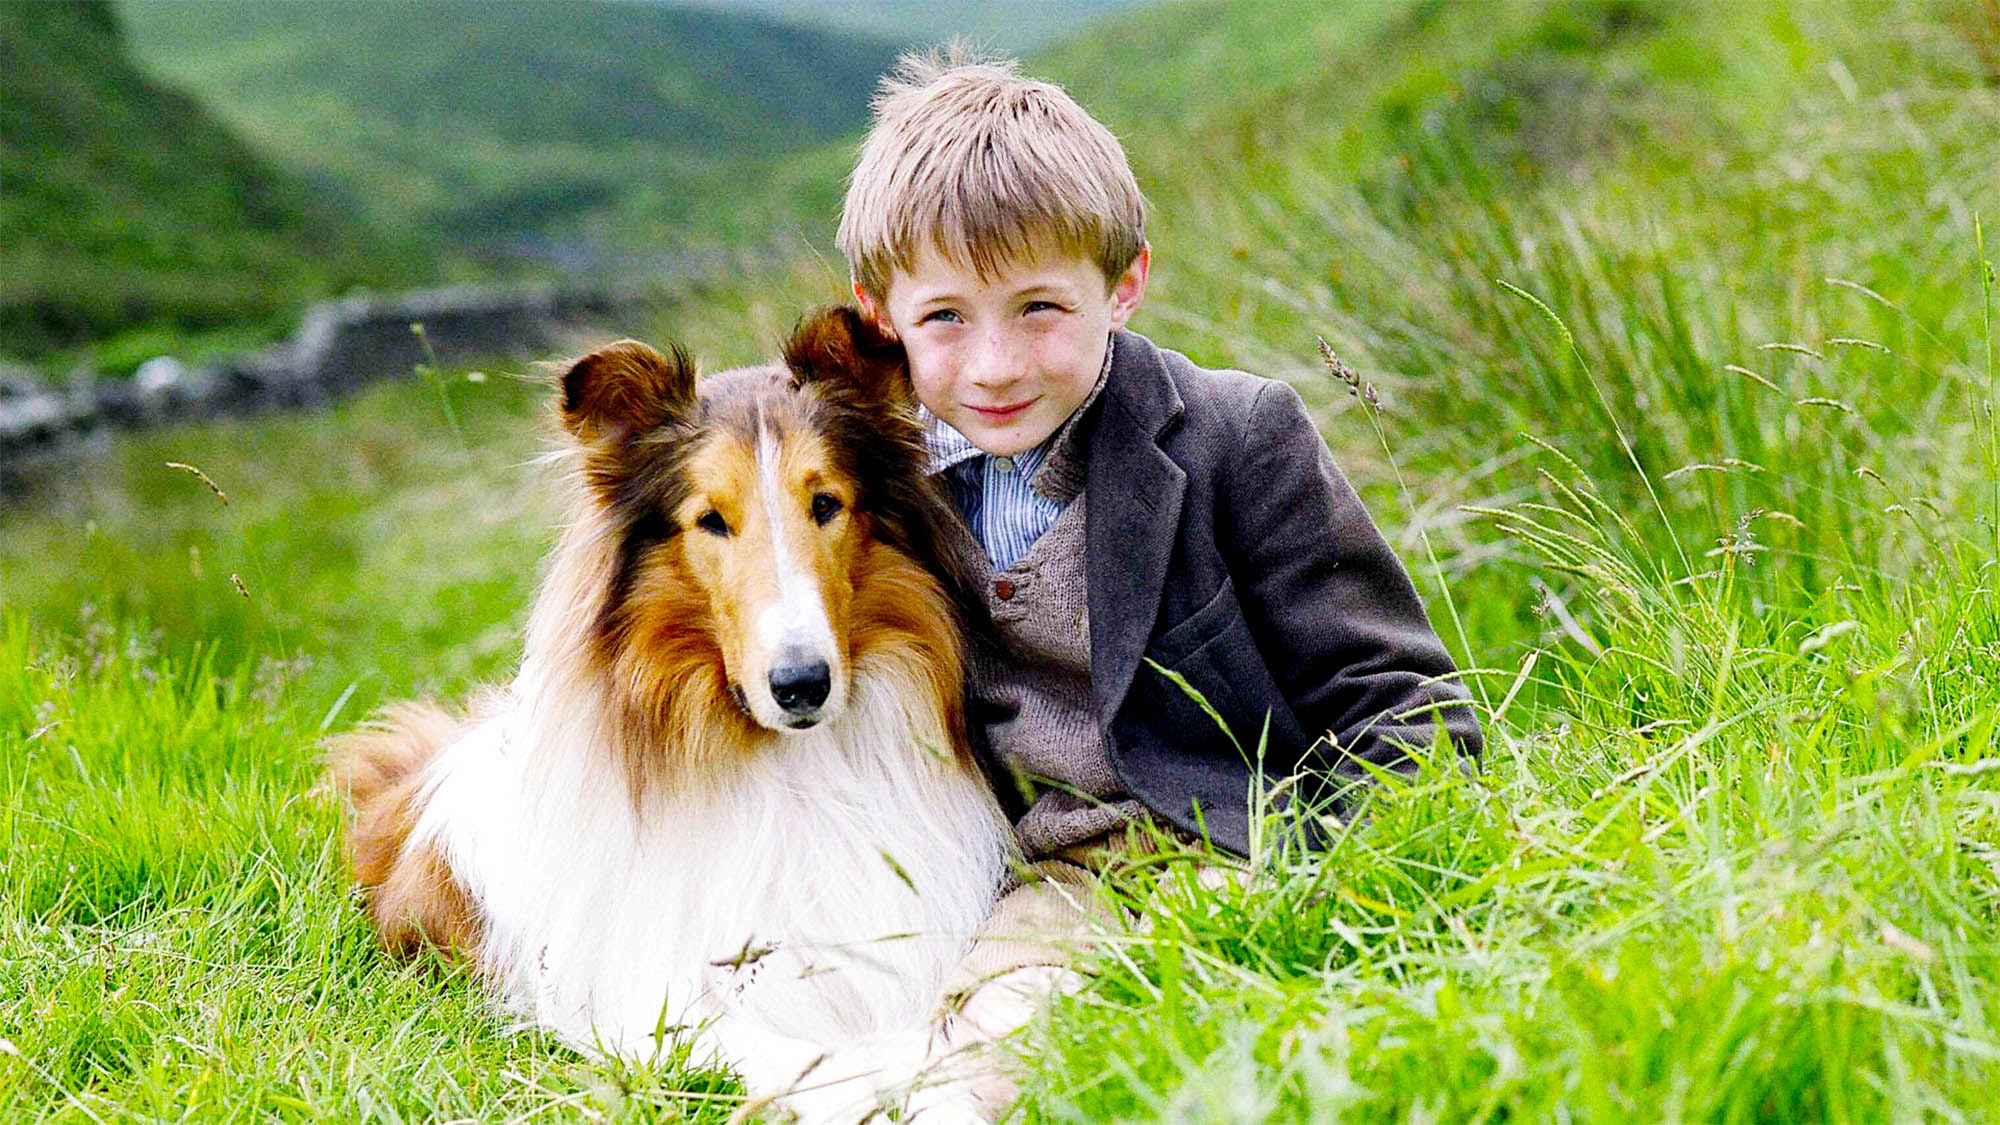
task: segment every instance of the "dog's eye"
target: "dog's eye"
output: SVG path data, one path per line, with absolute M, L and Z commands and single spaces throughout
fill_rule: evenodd
M 711 534 L 721 537 L 726 537 L 730 535 L 730 527 L 718 511 L 710 510 L 697 519 L 696 524 L 703 530 Z
M 836 497 L 827 493 L 818 493 L 812 498 L 811 509 L 812 518 L 823 527 L 843 508 L 842 502 Z

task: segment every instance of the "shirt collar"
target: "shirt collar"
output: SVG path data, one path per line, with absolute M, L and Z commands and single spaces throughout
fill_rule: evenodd
M 931 459 L 926 474 L 935 475 L 985 453 L 961 433 L 919 404 L 919 421 L 924 428 L 925 442 Z M 1052 449 L 1066 438 L 1078 419 L 1096 399 L 1106 383 L 1115 347 L 1115 336 L 1107 339 L 1104 359 L 1095 384 L 1085 399 L 1057 430 L 1037 446 L 1014 456 L 1015 464 L 1032 476 L 1043 465 Z
M 924 438 L 930 458 L 927 474 L 934 475 L 984 453 L 980 449 L 953 427 L 920 405 L 919 420 L 924 429 Z

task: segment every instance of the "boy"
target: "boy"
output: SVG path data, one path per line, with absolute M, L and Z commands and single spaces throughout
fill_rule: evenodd
M 905 345 L 916 395 L 930 415 L 932 452 L 970 531 L 959 551 L 984 584 L 997 636 L 972 661 L 969 717 L 1040 880 L 1009 893 L 968 964 L 968 986 L 998 974 L 1023 996 L 1060 978 L 1061 953 L 1039 939 L 1080 931 L 1086 903 L 1063 889 L 1084 886 L 1144 821 L 1243 855 L 1251 848 L 1256 748 L 1269 720 L 1260 780 L 1323 807 L 1332 781 L 1365 778 L 1360 760 L 1392 767 L 1443 729 L 1466 756 L 1480 750 L 1479 726 L 1408 577 L 1345 481 L 1290 386 L 1239 372 L 1207 371 L 1123 328 L 1144 296 L 1150 264 L 1142 199 L 1118 141 L 1057 87 L 1021 77 L 1011 62 L 980 60 L 955 47 L 946 58 L 906 57 L 885 83 L 845 199 L 838 238 L 863 312 Z M 972 987 L 962 1021 L 998 1034 L 1029 1009 Z M 1180 675 L 1225 719 L 1238 744 L 1154 664 Z

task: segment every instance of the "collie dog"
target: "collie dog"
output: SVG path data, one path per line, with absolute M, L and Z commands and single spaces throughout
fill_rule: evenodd
M 1012 834 L 963 738 L 961 618 L 971 596 L 941 547 L 949 503 L 925 472 L 925 452 L 901 350 L 848 307 L 803 320 L 778 363 L 696 378 L 686 355 L 620 340 L 563 369 L 558 406 L 574 505 L 532 609 L 519 674 L 457 716 L 426 704 L 403 704 L 332 747 L 333 777 L 351 799 L 350 857 L 380 939 L 399 952 L 429 944 L 469 961 L 509 1010 L 584 1050 L 646 1059 L 676 1036 L 691 1036 L 696 1059 L 735 1066 L 752 1095 L 806 1120 L 861 1120 L 882 1109 L 923 1071 L 945 980 L 992 904 L 1011 862 Z M 920 1092 L 896 1108 L 904 1120 L 975 1120 L 968 1101 Z

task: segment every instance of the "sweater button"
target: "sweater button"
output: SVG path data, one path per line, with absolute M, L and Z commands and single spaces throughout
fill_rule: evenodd
M 1015 595 L 1016 587 L 1011 580 L 1004 578 L 995 580 L 993 588 L 995 595 L 1002 600 L 1009 600 Z

